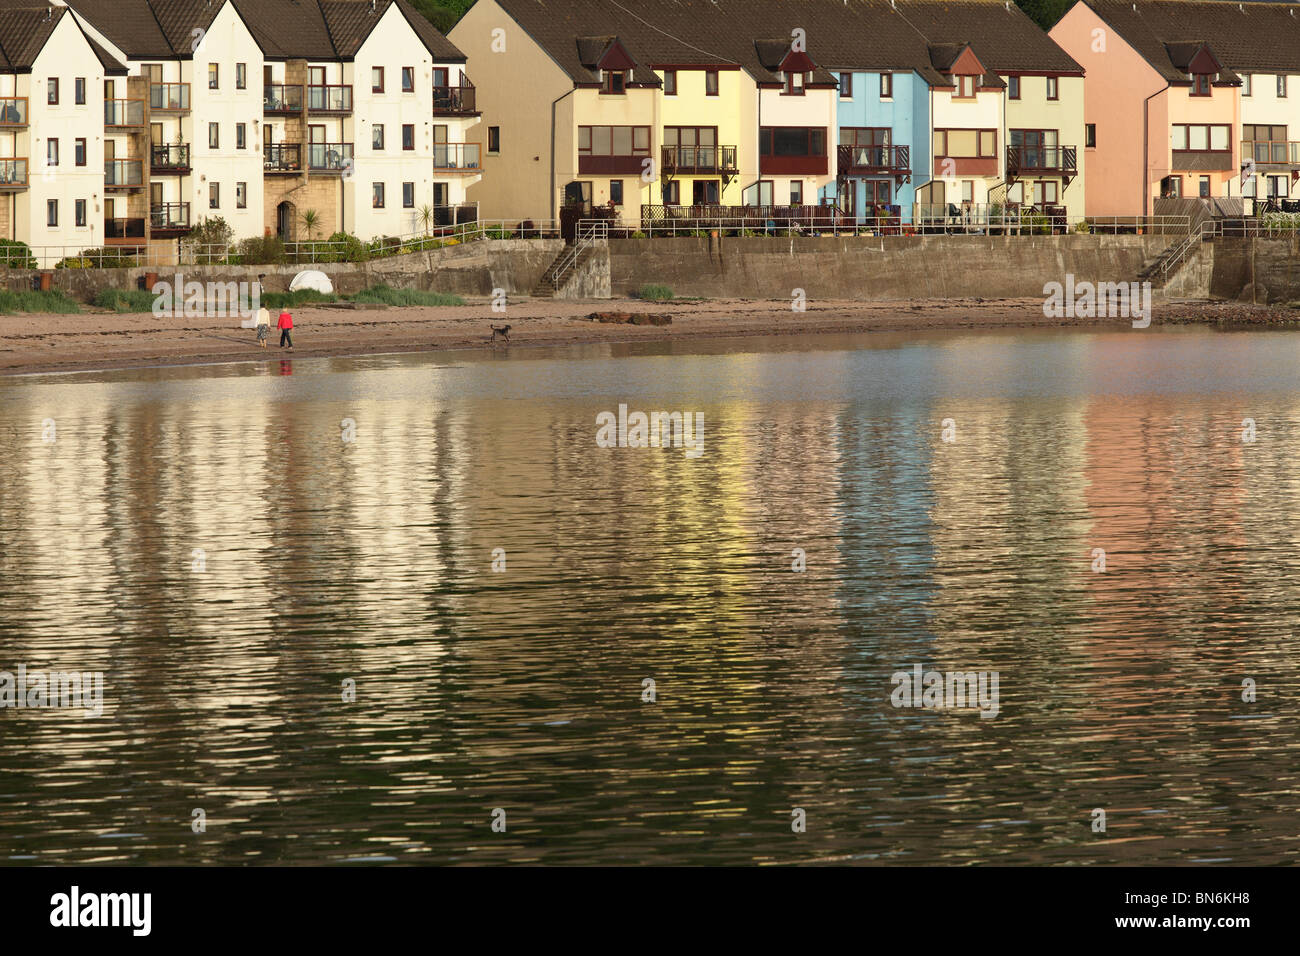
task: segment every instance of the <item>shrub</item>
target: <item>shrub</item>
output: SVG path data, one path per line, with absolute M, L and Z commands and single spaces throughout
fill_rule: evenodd
M 372 239 L 367 248 L 370 258 L 375 258 L 391 256 L 401 251 L 402 243 L 400 239 L 388 236 Z
M 244 238 L 236 244 L 230 257 L 234 264 L 281 264 L 286 262 L 287 256 L 284 242 L 276 235 Z
M 155 297 L 152 292 L 145 290 L 125 290 L 109 289 L 98 292 L 93 301 L 94 305 L 121 313 L 129 312 L 138 313 L 152 312 Z
M 37 269 L 37 263 L 27 244 L 21 241 L 4 239 L 0 239 L 0 266 L 22 269 Z
M 136 267 L 138 263 L 134 247 L 122 247 L 109 246 L 84 250 L 76 256 L 67 257 L 55 264 L 55 269 L 127 268 Z
M 395 289 L 382 284 L 369 288 L 349 297 L 352 302 L 364 304 L 381 304 L 393 306 L 456 306 L 465 304 L 463 299 L 453 294 L 406 289 Z
M 665 301 L 673 299 L 674 295 L 673 291 L 667 285 L 647 284 L 642 286 L 635 296 L 640 299 L 652 301 Z
M 60 290 L 53 290 L 48 292 L 34 291 L 11 292 L 0 290 L 0 313 L 33 313 L 74 314 L 80 312 L 80 305 Z
M 233 230 L 221 216 L 202 218 L 194 227 L 186 238 L 185 243 L 198 249 L 195 255 L 195 264 L 213 264 L 222 262 L 225 258 L 230 244 L 233 238 Z
M 335 262 L 361 262 L 369 259 L 369 251 L 367 245 L 354 235 L 342 231 L 332 234 L 325 242 L 330 244 L 313 247 L 311 244 L 298 243 L 295 261 L 302 262 L 330 263 Z

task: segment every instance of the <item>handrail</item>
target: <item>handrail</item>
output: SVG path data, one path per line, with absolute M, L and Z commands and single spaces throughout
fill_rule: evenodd
M 576 267 L 579 257 L 599 239 L 608 239 L 610 219 L 595 219 L 593 220 L 580 220 L 577 225 L 574 242 L 569 253 L 563 256 L 551 271 L 550 279 L 553 287 L 557 289 L 565 274 L 571 269 Z

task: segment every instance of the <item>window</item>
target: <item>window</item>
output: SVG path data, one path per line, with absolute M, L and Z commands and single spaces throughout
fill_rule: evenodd
M 661 182 L 661 191 L 662 201 L 664 205 L 680 205 L 680 181 L 674 180 L 669 182 Z
M 1283 74 L 1279 74 L 1276 78 L 1277 87 L 1276 88 L 1276 94 L 1278 98 L 1287 98 L 1287 77 Z
M 880 97 L 883 99 L 891 99 L 893 95 L 893 77 L 892 73 L 882 73 L 880 77 Z
M 955 92 L 952 94 L 953 98 L 966 99 L 970 99 L 975 97 L 975 78 L 971 75 L 960 75 L 955 78 Z
M 86 105 L 86 80 L 84 77 L 74 78 L 74 101 L 75 105 Z
M 407 151 L 414 150 L 415 146 L 414 139 L 414 124 L 404 124 L 402 127 L 402 150 Z
M 1096 148 L 1096 124 L 1085 124 L 1085 146 L 1089 148 Z
M 413 93 L 415 89 L 415 72 L 413 67 L 402 67 L 401 72 L 402 93 Z
M 1167 186 L 1165 193 L 1168 197 L 1179 198 L 1182 196 L 1182 177 L 1178 175 L 1174 175 L 1166 178 L 1165 182 Z
M 760 155 L 782 157 L 824 157 L 826 153 L 826 132 L 824 128 L 786 127 L 762 127 L 760 131 Z
M 677 95 L 677 70 L 665 70 L 663 76 L 663 89 L 664 95 L 673 96 Z
M 87 165 L 87 140 L 84 138 L 76 138 L 74 141 L 74 161 L 76 166 L 83 167 Z
M 487 148 L 489 153 L 500 153 L 500 126 L 492 126 L 488 128 L 488 144 Z
M 624 197 L 623 185 L 623 180 L 612 180 L 610 183 L 610 200 L 614 205 L 619 206 L 623 205 Z
M 625 93 L 626 87 L 626 80 L 625 73 L 621 71 L 609 71 L 604 74 L 604 85 L 601 93 L 615 95 L 620 95 Z
M 236 148 L 242 150 L 247 148 L 246 135 L 246 123 L 236 123 Z
M 1055 204 L 1059 201 L 1058 183 L 1054 181 L 1035 181 L 1033 185 L 1032 201 L 1034 205 Z
M 1012 100 L 1018 100 L 1021 98 L 1020 93 L 1020 77 L 1016 76 L 1009 76 L 1007 80 L 1008 84 L 1008 98 Z
M 372 183 L 372 208 L 379 209 L 385 208 L 385 187 L 384 183 Z
M 247 64 L 241 62 L 235 64 L 235 85 L 237 90 L 243 90 L 247 88 Z
M 1046 100 L 1055 100 L 1059 99 L 1059 78 L 1049 75 L 1046 79 Z
M 374 124 L 372 127 L 372 148 L 377 151 L 381 151 L 385 149 L 384 142 L 384 124 Z
M 787 73 L 785 95 L 804 95 L 804 88 L 806 79 L 805 74 L 798 72 Z
M 1195 96 L 1211 96 L 1210 76 L 1203 74 L 1199 74 L 1195 76 L 1193 88 L 1190 95 Z
M 208 88 L 212 90 L 219 90 L 219 64 L 215 63 L 208 63 Z
M 1249 97 L 1252 95 L 1252 75 L 1248 74 L 1242 74 L 1242 96 Z
M 1197 124 L 1176 124 L 1171 127 L 1171 146 L 1174 151 L 1210 151 L 1221 152 L 1230 150 L 1230 126 L 1226 124 L 1213 125 Z
M 209 122 L 208 127 L 209 149 L 219 149 L 219 124 L 215 122 Z
M 213 182 L 209 184 L 209 209 L 220 209 L 219 187 L 218 183 Z
M 790 183 L 790 205 L 795 206 L 799 206 L 803 204 L 803 184 L 801 180 L 792 180 Z
M 578 131 L 579 173 L 641 172 L 643 166 L 643 159 L 650 156 L 650 128 L 646 126 L 579 126 Z
M 57 227 L 59 224 L 59 216 L 58 199 L 47 200 L 47 227 Z
M 707 70 L 705 73 L 705 90 L 707 96 L 715 96 L 719 95 L 719 75 L 717 70 Z
M 404 182 L 402 185 L 402 203 L 404 208 L 414 208 L 415 202 L 415 186 L 414 182 Z
M 1199 196 L 1202 198 L 1209 198 L 1211 194 L 1210 177 L 1208 176 L 1200 176 L 1198 186 Z
M 236 209 L 247 209 L 247 182 L 236 182 L 235 189 Z
M 58 105 L 59 101 L 59 78 L 49 78 L 47 81 L 47 103 L 50 105 Z
M 969 158 L 996 158 L 996 130 L 986 129 L 938 129 L 934 131 L 933 144 L 934 157 Z
M 372 67 L 372 93 L 384 93 L 384 67 Z
M 77 199 L 74 204 L 75 225 L 79 227 L 85 227 L 87 224 L 87 201 L 83 199 Z
M 841 73 L 839 76 L 839 96 L 843 99 L 851 99 L 853 95 L 853 73 Z
M 47 166 L 55 167 L 59 165 L 59 142 L 58 138 L 49 138 L 47 141 Z

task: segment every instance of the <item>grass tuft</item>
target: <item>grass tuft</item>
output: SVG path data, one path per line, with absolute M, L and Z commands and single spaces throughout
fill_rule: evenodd
M 60 290 L 53 290 L 48 292 L 36 291 L 25 291 L 15 292 L 0 290 L 0 313 L 55 314 L 75 314 L 81 311 L 78 303 Z

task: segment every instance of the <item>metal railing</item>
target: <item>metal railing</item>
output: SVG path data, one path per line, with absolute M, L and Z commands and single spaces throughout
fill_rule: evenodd
M 104 101 L 105 127 L 142 127 L 144 123 L 144 101 L 139 99 L 108 99 Z
M 1056 173 L 1077 174 L 1077 148 L 1073 146 L 1008 146 L 1006 159 L 1008 175 L 1013 175 L 1023 172 Z
M 0 190 L 26 188 L 28 184 L 29 167 L 27 158 L 0 158 Z
M 104 235 L 106 240 L 145 238 L 145 218 L 135 217 L 131 218 L 105 218 Z
M 151 229 L 155 231 L 165 231 L 186 230 L 190 229 L 190 214 L 191 204 L 187 202 L 151 203 L 150 212 L 150 219 Z
M 308 109 L 313 112 L 351 113 L 353 108 L 353 90 L 351 85 L 326 85 L 308 85 Z
M 566 273 L 577 266 L 582 254 L 598 241 L 609 238 L 610 219 L 583 219 L 578 225 L 574 241 L 559 259 L 548 276 L 553 288 L 559 289 Z
M 278 144 L 268 143 L 264 145 L 264 171 L 271 172 L 300 172 L 302 168 L 301 145 L 294 143 L 282 143 Z
M 661 163 L 665 172 L 684 174 L 729 172 L 738 170 L 738 147 L 729 145 L 710 145 L 706 146 L 662 146 L 661 151 Z
M 28 125 L 28 97 L 0 97 L 0 128 L 13 127 L 24 127 Z
M 143 161 L 136 159 L 105 160 L 105 187 L 135 187 L 143 185 Z
M 151 111 L 177 112 L 190 110 L 190 83 L 151 83 L 150 88 L 150 107 Z
M 308 167 L 314 171 L 333 171 L 342 172 L 352 168 L 354 152 L 353 143 L 309 143 L 308 148 Z
M 850 175 L 856 173 L 902 173 L 910 171 L 910 147 L 905 145 L 840 145 L 837 151 L 837 170 L 840 175 Z
M 476 112 L 476 89 L 471 85 L 460 86 L 433 86 L 433 114 L 451 114 L 472 113 Z
M 440 171 L 477 172 L 481 170 L 481 158 L 480 143 L 435 143 L 433 147 L 433 169 Z
M 304 89 L 302 85 L 278 84 L 265 84 L 264 89 L 264 113 L 294 113 L 301 112 L 303 108 Z
M 189 144 L 177 144 L 175 145 L 152 145 L 150 151 L 150 164 L 152 172 L 157 173 L 179 172 L 189 169 L 191 165 L 190 148 Z

